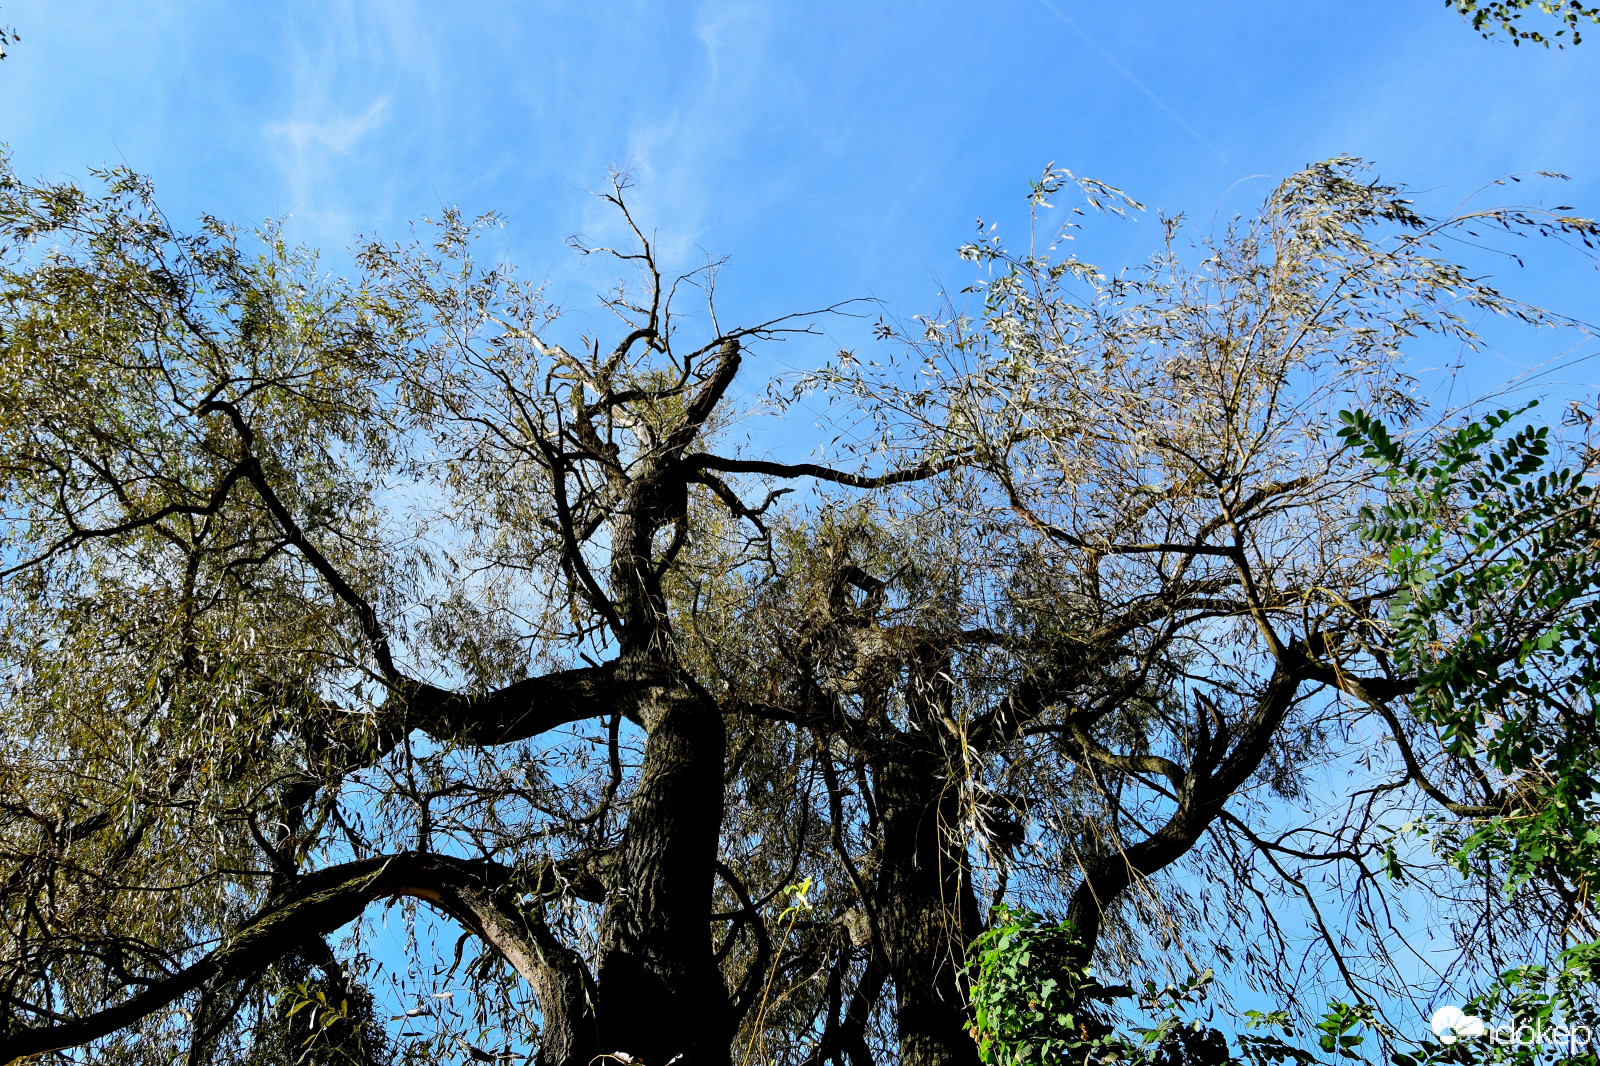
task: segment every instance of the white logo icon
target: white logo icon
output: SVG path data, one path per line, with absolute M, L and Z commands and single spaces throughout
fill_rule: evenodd
M 1445 1006 L 1435 1012 L 1431 1020 L 1431 1027 L 1436 1036 L 1446 1045 L 1452 1044 L 1459 1038 L 1474 1038 L 1484 1036 L 1485 1026 L 1481 1018 L 1467 1014 L 1457 1006 Z

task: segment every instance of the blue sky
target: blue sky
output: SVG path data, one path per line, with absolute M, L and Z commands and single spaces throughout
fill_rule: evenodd
M 636 172 L 636 201 L 669 253 L 690 261 L 703 249 L 733 258 L 720 283 L 727 314 L 749 320 L 869 294 L 903 317 L 929 308 L 939 287 L 968 277 L 955 255 L 979 214 L 1017 232 L 1027 181 L 1051 161 L 1124 187 L 1147 204 L 1186 213 L 1200 225 L 1255 204 L 1273 179 L 1335 152 L 1369 157 L 1384 177 L 1429 190 L 1442 208 L 1506 172 L 1560 170 L 1576 179 L 1564 188 L 1519 189 L 1600 213 L 1600 41 L 1563 52 L 1482 40 L 1437 0 L 993 0 L 984 4 L 467 2 L 128 3 L 111 0 L 6 0 L 0 14 L 25 37 L 0 68 L 0 133 L 23 176 L 81 176 L 87 166 L 123 162 L 154 177 L 168 212 L 180 220 L 208 211 L 242 223 L 288 214 L 293 236 L 337 252 L 357 232 L 402 236 L 406 222 L 449 203 L 507 216 L 494 246 L 579 308 L 590 277 L 561 242 L 574 231 L 606 237 L 613 222 L 586 190 L 604 184 L 611 165 Z M 1511 290 L 1598 319 L 1592 267 L 1570 256 L 1507 279 Z M 1113 264 L 1145 254 L 1160 231 L 1152 219 L 1106 229 L 1090 250 Z M 1516 371 L 1497 362 L 1487 379 Z

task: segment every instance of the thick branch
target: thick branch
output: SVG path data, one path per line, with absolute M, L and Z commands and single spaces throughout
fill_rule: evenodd
M 634 718 L 633 707 L 652 684 L 659 684 L 633 663 L 614 661 L 594 666 L 569 669 L 518 681 L 481 695 L 464 695 L 410 681 L 402 689 L 408 725 L 422 730 L 435 740 L 480 746 L 509 743 L 533 737 L 563 725 L 620 712 Z
M 357 918 L 368 905 L 380 899 L 410 896 L 428 901 L 476 933 L 536 985 L 545 980 L 545 960 L 535 928 L 543 923 L 515 906 L 516 891 L 557 889 L 559 875 L 549 867 L 532 887 L 521 883 L 515 871 L 486 860 L 467 860 L 432 854 L 406 853 L 348 863 L 304 875 L 228 936 L 225 943 L 188 967 L 151 984 L 124 1001 L 84 1017 L 40 1027 L 15 1029 L 0 1039 L 0 1063 L 10 1064 L 20 1059 L 88 1044 L 129 1026 L 165 1008 L 209 981 L 220 983 L 253 976 L 310 939 L 325 936 Z
M 927 460 L 910 467 L 879 475 L 854 474 L 811 463 L 786 464 L 762 460 L 731 459 L 704 453 L 697 453 L 685 457 L 684 463 L 692 470 L 705 470 L 729 473 L 752 473 L 787 478 L 808 477 L 856 488 L 875 489 L 929 479 L 954 469 L 969 459 L 964 455 L 957 455 L 938 460 Z
M 1107 907 L 1135 880 L 1153 875 L 1190 851 L 1221 813 L 1226 802 L 1259 767 L 1279 726 L 1294 704 L 1307 667 L 1302 645 L 1292 644 L 1284 651 L 1289 665 L 1279 664 L 1258 700 L 1254 714 L 1240 726 L 1231 752 L 1198 752 L 1179 790 L 1178 807 L 1166 824 L 1143 841 L 1086 863 L 1081 883 L 1074 892 L 1067 913 L 1081 936 L 1084 961 L 1092 954 Z

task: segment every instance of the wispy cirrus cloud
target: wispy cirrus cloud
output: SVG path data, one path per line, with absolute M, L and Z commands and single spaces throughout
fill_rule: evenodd
M 287 119 L 270 122 L 265 129 L 269 137 L 281 139 L 293 152 L 308 152 L 323 149 L 342 154 L 348 154 L 357 141 L 384 123 L 389 104 L 389 96 L 383 96 L 374 101 L 362 114 L 354 116 L 338 115 L 317 119 Z
M 439 134 L 429 101 L 438 95 L 438 70 L 428 26 L 416 5 L 407 1 L 333 0 L 316 7 L 291 3 L 275 21 L 277 62 L 265 96 L 259 138 L 280 174 L 279 184 L 288 194 L 280 209 L 296 216 L 296 236 L 324 244 L 343 244 L 355 231 L 371 227 L 373 214 L 383 215 L 394 199 L 397 177 L 406 171 L 394 165 L 397 153 L 416 152 L 418 135 Z
M 746 0 L 701 0 L 677 31 L 670 92 L 622 113 L 607 132 L 608 163 L 628 172 L 639 184 L 631 199 L 642 217 L 663 222 L 668 228 L 656 233 L 661 253 L 671 265 L 687 270 L 705 255 L 698 246 L 720 213 L 753 193 L 729 173 L 729 162 L 753 129 L 782 121 L 774 102 L 787 94 L 788 86 L 774 83 L 782 66 L 774 52 L 774 35 L 778 19 L 768 6 Z M 583 231 L 609 241 L 625 240 L 618 218 L 601 203 L 588 204 L 582 214 Z
M 341 173 L 356 166 L 363 140 L 386 124 L 390 107 L 389 96 L 380 96 L 359 113 L 347 113 L 324 106 L 320 115 L 276 119 L 265 124 L 263 132 L 292 198 L 283 206 L 311 229 L 308 235 L 320 242 L 347 240 L 352 229 L 360 226 L 342 195 Z

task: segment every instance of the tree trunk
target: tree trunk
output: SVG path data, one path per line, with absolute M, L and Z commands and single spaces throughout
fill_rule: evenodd
M 977 1046 L 968 1032 L 966 947 L 982 929 L 961 833 L 958 792 L 939 755 L 917 753 L 921 757 L 887 762 L 877 768 L 876 795 L 883 827 L 876 887 L 878 932 L 892 969 L 897 999 L 897 1025 L 901 1066 L 978 1066 Z
M 720 1066 L 729 1062 L 732 1033 L 729 998 L 713 956 L 710 928 L 714 873 L 723 811 L 724 731 L 716 706 L 701 694 L 681 691 L 659 698 L 646 718 L 649 734 L 611 896 L 601 925 L 597 1015 L 601 1053 L 624 1052 L 650 1066 L 664 1066 L 680 1056 L 684 1066 Z

